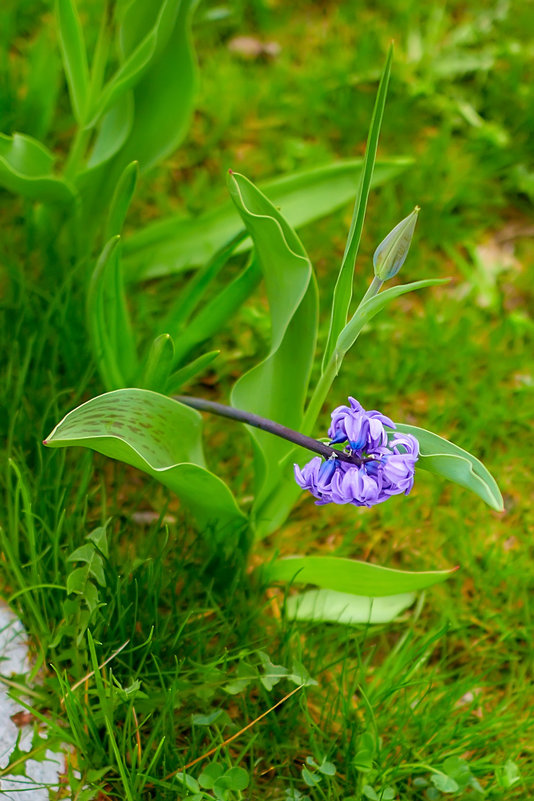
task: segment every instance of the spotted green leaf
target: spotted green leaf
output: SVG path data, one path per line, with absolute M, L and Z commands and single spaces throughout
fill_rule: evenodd
M 216 540 L 232 542 L 246 529 L 247 521 L 226 484 L 206 468 L 201 441 L 201 418 L 198 412 L 158 393 L 140 389 L 121 389 L 93 398 L 67 414 L 43 443 L 50 447 L 82 446 L 140 469 L 174 491 L 192 515 L 200 532 L 209 532 Z

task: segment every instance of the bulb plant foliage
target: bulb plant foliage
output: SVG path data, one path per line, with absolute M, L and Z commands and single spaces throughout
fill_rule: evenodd
M 50 57 L 45 72 L 28 67 L 27 106 L 21 101 L 20 117 L 28 131 L 0 133 L 0 186 L 20 196 L 31 211 L 27 216 L 28 239 L 36 242 L 40 251 L 50 253 L 60 281 L 70 272 L 85 292 L 85 318 L 94 362 L 106 390 L 135 386 L 166 392 L 177 391 L 184 382 L 207 367 L 218 353 L 210 350 L 191 361 L 191 354 L 217 331 L 257 285 L 262 275 L 254 260 L 209 303 L 203 303 L 205 294 L 236 250 L 251 250 L 243 225 L 231 201 L 194 218 L 176 214 L 150 224 L 123 241 L 123 227 L 138 181 L 178 148 L 188 131 L 195 100 L 197 73 L 191 27 L 198 0 L 136 0 L 103 4 L 95 46 L 89 50 L 84 33 L 84 18 L 95 13 L 95 6 L 85 0 L 55 0 L 53 18 L 43 17 L 44 38 L 48 40 L 57 31 L 63 74 L 70 100 L 73 133 L 62 154 L 55 154 L 42 139 L 65 140 L 64 130 L 51 131 L 60 60 Z M 291 223 L 299 226 L 330 212 L 348 200 L 349 177 L 356 181 L 362 170 L 362 159 L 353 159 L 282 177 L 265 187 L 275 204 L 288 206 Z M 188 269 L 196 272 L 162 323 L 155 320 L 146 340 L 139 343 L 126 300 L 128 283 L 180 272 Z M 375 184 L 398 175 L 407 166 L 407 159 L 390 159 L 377 165 Z
M 318 288 L 312 265 L 293 227 L 269 198 L 244 176 L 230 171 L 227 181 L 231 200 L 254 247 L 247 272 L 263 280 L 270 310 L 271 340 L 268 355 L 235 382 L 228 406 L 182 396 L 177 399 L 141 386 L 121 388 L 97 396 L 67 414 L 44 442 L 51 447 L 81 445 L 137 467 L 175 491 L 201 531 L 205 532 L 221 555 L 240 548 L 245 555 L 253 540 L 264 538 L 283 525 L 303 488 L 312 492 L 318 504 L 337 503 L 371 506 L 410 490 L 420 467 L 468 488 L 494 509 L 502 509 L 502 499 L 496 481 L 478 459 L 435 433 L 393 421 L 380 411 L 366 411 L 355 397 L 333 411 L 328 445 L 313 439 L 319 414 L 324 404 L 333 400 L 332 386 L 347 352 L 353 347 L 363 327 L 391 301 L 403 294 L 443 282 L 435 278 L 383 288 L 383 283 L 401 270 L 413 235 L 418 209 L 396 226 L 376 250 L 372 282 L 355 310 L 351 311 L 353 275 L 373 173 L 391 66 L 391 50 L 380 82 L 361 171 L 353 218 L 333 297 L 328 337 L 318 381 L 310 387 L 311 368 L 317 360 Z M 330 556 L 305 555 L 276 559 L 266 568 L 269 579 L 315 585 L 317 589 L 289 598 L 288 612 L 301 619 L 338 620 L 349 623 L 390 620 L 413 602 L 415 592 L 447 578 L 451 570 L 412 573 Z M 255 494 L 250 511 L 241 509 L 230 487 L 206 467 L 202 443 L 202 420 L 199 410 L 211 411 L 247 424 L 254 452 Z M 162 375 L 171 361 L 168 344 L 163 340 L 154 349 L 154 371 L 163 362 Z M 304 465 L 311 450 L 320 454 Z M 114 258 L 113 244 L 104 260 Z

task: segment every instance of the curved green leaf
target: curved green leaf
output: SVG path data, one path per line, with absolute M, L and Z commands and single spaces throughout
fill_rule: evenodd
M 125 243 L 125 266 L 129 280 L 140 280 L 177 272 L 206 263 L 228 241 L 238 234 L 242 227 L 242 223 L 232 203 L 226 203 L 213 210 L 195 218 L 173 217 L 149 225 L 132 235 Z M 285 218 L 292 227 L 300 227 L 330 213 L 343 206 L 353 197 L 362 166 L 362 159 L 350 159 L 295 173 L 268 182 L 260 187 L 275 206 L 280 208 Z M 379 186 L 396 177 L 412 163 L 407 159 L 390 159 L 377 162 L 373 178 L 373 186 Z M 240 248 L 244 250 L 252 246 L 249 238 Z
M 402 593 L 409 593 L 424 589 L 449 578 L 458 568 L 438 571 L 413 572 L 397 570 L 346 558 L 330 556 L 296 556 L 277 559 L 265 568 L 267 579 L 271 581 L 281 581 L 311 584 L 338 592 L 375 597 L 387 596 Z
M 447 283 L 449 279 L 427 279 L 400 285 L 389 288 L 370 298 L 361 304 L 339 335 L 336 345 L 336 351 L 343 355 L 352 347 L 363 327 L 391 301 L 403 294 L 430 286 Z
M 396 429 L 401 432 L 411 434 L 416 437 L 420 445 L 420 457 L 417 466 L 444 477 L 472 491 L 485 501 L 489 506 L 497 511 L 502 511 L 504 507 L 502 496 L 496 481 L 481 461 L 465 450 L 438 435 L 421 428 L 405 424 L 396 424 Z
M 152 476 L 175 492 L 193 515 L 199 528 L 210 531 L 218 538 L 241 532 L 247 524 L 247 519 L 238 507 L 232 493 L 225 483 L 206 468 L 201 442 L 201 415 L 194 410 L 155 392 L 139 389 L 123 389 L 104 394 L 90 400 L 68 413 L 43 443 L 49 447 L 83 446 L 133 466 Z
M 286 602 L 286 613 L 290 619 L 314 622 L 330 622 L 348 625 L 361 625 L 388 623 L 392 621 L 414 602 L 416 596 L 412 593 L 408 593 L 377 598 L 364 597 L 330 590 L 311 590 L 302 594 L 290 597 Z
M 236 407 L 256 413 L 298 430 L 300 426 L 316 343 L 318 310 L 317 287 L 310 262 L 297 236 L 282 216 L 259 190 L 243 176 L 231 172 L 229 176 L 229 187 L 232 198 L 254 242 L 255 252 L 263 274 L 269 305 L 271 324 L 271 349 L 266 358 L 238 380 L 232 392 L 232 402 Z M 293 446 L 286 441 L 254 428 L 249 431 L 262 459 L 262 468 L 258 472 L 258 483 L 255 504 L 261 503 L 262 493 L 271 491 L 273 484 L 279 479 L 277 464 Z
M 52 174 L 52 167 L 56 157 L 43 145 L 31 137 L 15 132 L 12 137 L 0 133 L 0 186 L 33 200 L 67 203 L 72 202 L 76 197 L 75 189 L 66 181 Z
M 56 15 L 59 34 L 59 40 L 72 108 L 77 122 L 83 125 L 85 118 L 88 94 L 89 76 L 87 58 L 82 27 L 74 0 L 56 0 Z

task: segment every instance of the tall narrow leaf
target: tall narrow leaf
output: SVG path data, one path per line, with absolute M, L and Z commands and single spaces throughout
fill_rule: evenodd
M 381 78 L 373 112 L 367 143 L 362 173 L 349 234 L 340 270 L 334 292 L 328 338 L 323 360 L 323 370 L 328 362 L 333 352 L 339 334 L 346 324 L 352 295 L 353 275 L 355 263 L 361 238 L 376 156 L 380 131 L 385 104 L 390 75 L 393 50 L 391 45 Z
M 135 343 L 125 298 L 120 261 L 120 236 L 114 236 L 106 245 L 101 253 L 90 279 L 86 301 L 86 314 L 87 324 L 96 363 L 107 389 L 114 389 L 124 387 L 129 383 L 137 368 Z
M 56 15 L 58 27 L 60 45 L 69 91 L 71 103 L 75 118 L 80 125 L 84 124 L 87 111 L 87 104 L 89 80 L 87 57 L 82 27 L 74 0 L 56 0 Z

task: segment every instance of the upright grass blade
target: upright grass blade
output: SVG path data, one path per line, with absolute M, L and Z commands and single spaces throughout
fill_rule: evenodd
M 232 198 L 254 243 L 256 257 L 261 267 L 269 303 L 271 323 L 271 348 L 266 358 L 238 380 L 232 392 L 232 403 L 238 408 L 258 414 L 299 431 L 317 336 L 318 299 L 315 280 L 309 259 L 298 237 L 281 214 L 255 186 L 242 175 L 231 173 L 229 177 L 229 187 Z M 263 494 L 270 491 L 280 478 L 277 465 L 292 445 L 258 429 L 249 429 L 259 457 L 257 476 L 258 481 L 255 506 L 261 502 Z
M 86 117 L 89 82 L 89 75 L 83 30 L 74 0 L 56 0 L 56 14 L 60 45 L 72 108 L 76 119 L 79 125 L 83 125 Z
M 330 360 L 339 334 L 346 324 L 352 295 L 353 273 L 362 233 L 370 188 L 372 179 L 390 75 L 393 50 L 392 44 L 389 49 L 385 66 L 381 78 L 373 112 L 367 143 L 362 173 L 349 234 L 340 270 L 334 291 L 329 332 L 323 360 L 323 371 Z

